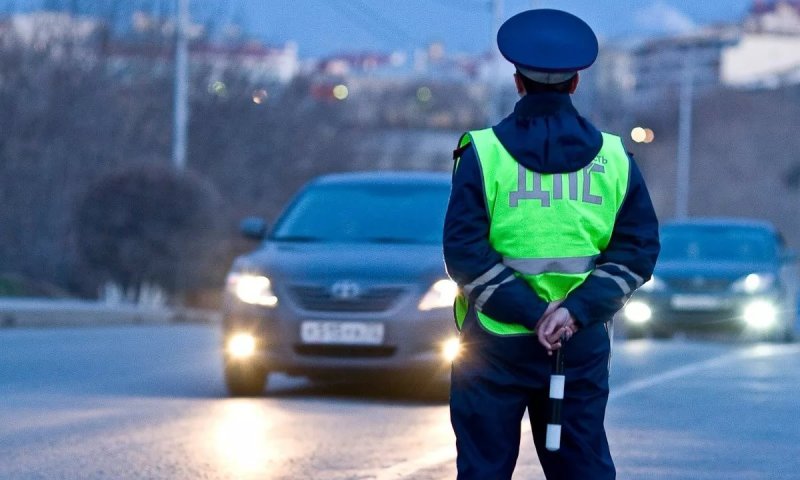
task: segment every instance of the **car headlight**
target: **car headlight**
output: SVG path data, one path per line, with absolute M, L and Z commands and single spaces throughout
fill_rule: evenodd
M 449 279 L 442 279 L 434 283 L 422 298 L 417 308 L 422 311 L 427 311 L 438 308 L 451 307 L 458 293 L 458 287 L 456 283 Z
M 776 281 L 775 275 L 768 273 L 752 273 L 737 280 L 731 285 L 731 289 L 735 292 L 752 294 L 764 292 L 772 288 Z
M 229 273 L 226 284 L 228 291 L 232 293 L 243 302 L 249 304 L 273 307 L 277 305 L 278 299 L 273 292 L 270 279 L 262 275 L 246 273 Z
M 441 353 L 442 357 L 446 362 L 451 363 L 458 358 L 462 348 L 459 337 L 452 337 L 447 340 L 441 344 Z
M 640 290 L 647 292 L 662 291 L 666 289 L 666 285 L 664 281 L 654 275 L 640 287 Z
M 624 312 L 625 318 L 631 322 L 631 323 L 640 325 L 649 321 L 652 317 L 652 310 L 649 305 L 642 301 L 632 300 L 625 305 Z
M 774 304 L 766 300 L 754 300 L 745 307 L 743 314 L 743 318 L 748 325 L 753 328 L 762 330 L 772 327 L 777 320 L 778 314 L 778 310 Z

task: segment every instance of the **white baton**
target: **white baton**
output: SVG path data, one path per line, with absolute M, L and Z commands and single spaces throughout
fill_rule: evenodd
M 553 369 L 550 379 L 550 388 L 549 392 L 550 404 L 550 413 L 546 435 L 546 449 L 554 452 L 560 450 L 561 430 L 561 423 L 562 403 L 564 396 L 565 379 L 564 372 L 563 343 L 562 338 L 562 346 L 556 352 Z

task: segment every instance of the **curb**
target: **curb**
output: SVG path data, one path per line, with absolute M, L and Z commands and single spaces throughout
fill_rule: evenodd
M 133 325 L 163 325 L 181 323 L 206 324 L 218 324 L 222 318 L 218 311 L 181 308 L 153 307 L 146 307 L 131 305 L 111 305 L 99 302 L 78 300 L 11 298 L 13 299 L 0 299 L 0 328 L 34 328 L 57 327 L 102 326 Z

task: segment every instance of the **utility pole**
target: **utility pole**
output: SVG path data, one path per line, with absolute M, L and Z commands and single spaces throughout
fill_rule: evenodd
M 689 214 L 690 173 L 691 161 L 692 127 L 694 78 L 694 52 L 689 49 L 684 61 L 680 88 L 679 111 L 678 147 L 677 158 L 677 182 L 675 202 L 675 218 L 680 219 L 688 219 Z
M 189 25 L 189 0 L 177 0 L 176 37 L 175 72 L 174 99 L 173 149 L 172 154 L 173 166 L 178 171 L 183 171 L 186 166 L 187 136 L 188 106 L 188 47 L 187 32 Z
M 498 62 L 500 61 L 500 53 L 496 41 L 496 35 L 503 21 L 503 13 L 504 9 L 503 4 L 503 0 L 492 0 L 491 7 L 492 5 L 492 30 L 490 38 L 490 44 L 492 48 L 492 55 L 493 61 Z

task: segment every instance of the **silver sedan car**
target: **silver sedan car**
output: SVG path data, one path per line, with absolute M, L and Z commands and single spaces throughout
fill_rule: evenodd
M 259 249 L 236 259 L 227 278 L 224 312 L 224 356 L 226 381 L 230 395 L 257 395 L 263 392 L 270 372 L 282 372 L 314 378 L 339 377 L 367 373 L 414 373 L 430 379 L 441 378 L 460 349 L 451 308 L 458 288 L 445 274 L 441 250 L 442 227 L 450 188 L 450 176 L 438 173 L 400 173 L 374 172 L 327 175 L 311 181 L 290 203 L 269 233 L 262 219 L 247 219 L 241 224 L 244 235 L 262 240 Z

